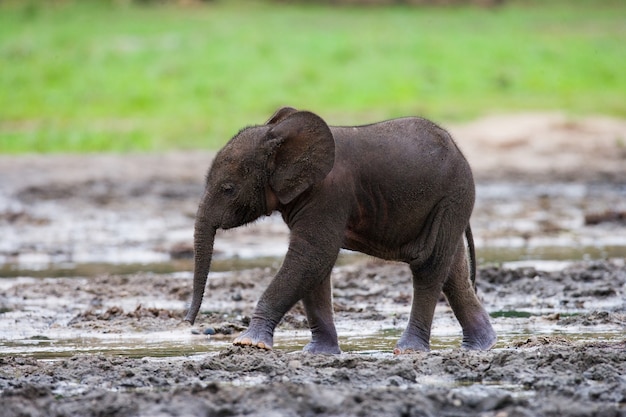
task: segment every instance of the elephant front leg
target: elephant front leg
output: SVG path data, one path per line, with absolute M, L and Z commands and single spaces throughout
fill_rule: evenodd
M 273 349 L 273 333 L 275 328 L 284 314 L 267 307 L 262 297 L 253 314 L 248 329 L 232 341 L 234 345 L 243 346 L 249 346 L 267 350 Z
M 337 354 L 341 353 L 338 343 L 337 333 L 334 324 L 333 316 L 332 293 L 332 286 L 330 274 L 328 274 L 321 284 L 303 298 L 303 302 L 312 335 L 312 340 L 302 349 L 306 352 L 317 354 Z
M 317 330 L 313 330 L 314 336 L 310 351 L 329 350 L 333 344 L 337 349 L 336 334 L 332 320 L 332 304 L 330 300 L 330 273 L 338 255 L 340 244 L 338 238 L 336 245 L 323 246 L 310 243 L 310 239 L 302 239 L 292 230 L 290 246 L 283 265 L 261 297 L 251 319 L 249 328 L 233 341 L 235 345 L 250 346 L 266 349 L 272 349 L 274 330 L 285 314 L 299 301 L 304 299 L 307 314 Z
M 282 268 L 262 295 L 257 305 L 250 321 L 249 327 L 238 337 L 232 342 L 236 345 L 243 346 L 250 346 L 270 350 L 273 348 L 273 335 L 275 327 L 277 326 L 286 312 L 302 298 L 305 292 L 303 288 L 296 284 L 287 272 L 285 272 L 285 265 L 289 264 L 286 260 Z

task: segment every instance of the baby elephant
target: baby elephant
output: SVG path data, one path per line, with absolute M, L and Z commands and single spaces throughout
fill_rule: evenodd
M 442 290 L 463 329 L 463 347 L 469 349 L 489 349 L 496 343 L 495 333 L 474 289 L 475 266 L 474 245 L 469 222 L 475 200 L 475 188 L 470 167 L 451 137 L 444 129 L 425 119 L 411 117 L 354 127 L 330 127 L 316 114 L 287 107 L 278 110 L 266 124 L 243 129 L 219 151 L 208 173 L 205 191 L 198 208 L 194 236 L 195 259 L 193 299 L 185 320 L 193 324 L 201 304 L 211 261 L 216 230 L 238 227 L 278 210 L 290 229 L 289 248 L 281 268 L 259 300 L 247 330 L 234 340 L 234 344 L 269 349 L 273 347 L 273 332 L 280 320 L 299 300 L 303 302 L 313 338 L 303 350 L 314 353 L 340 353 L 333 317 L 331 273 L 341 247 L 384 259 L 406 262 L 412 272 L 414 294 L 409 322 L 394 350 L 396 354 L 428 350 L 435 307 Z M 469 262 L 466 257 L 465 236 L 468 244 Z

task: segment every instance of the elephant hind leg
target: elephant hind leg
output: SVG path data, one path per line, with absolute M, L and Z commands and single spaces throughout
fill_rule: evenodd
M 463 338 L 462 347 L 467 349 L 476 350 L 487 350 L 493 347 L 496 342 L 496 335 L 490 323 L 489 316 L 480 302 L 476 294 L 473 284 L 469 278 L 468 264 L 463 241 L 461 240 L 450 268 L 448 277 L 443 287 L 443 291 L 457 319 L 461 325 L 463 332 Z
M 337 333 L 334 324 L 333 316 L 332 293 L 332 285 L 329 273 L 326 278 L 315 288 L 302 299 L 305 309 L 308 321 L 312 334 L 312 340 L 304 348 L 305 352 L 320 354 L 337 354 L 341 353 L 338 343 Z
M 457 235 L 461 236 L 462 230 L 457 231 L 451 226 L 455 223 L 450 221 L 451 212 L 447 208 L 445 204 L 441 205 L 431 212 L 424 228 L 418 237 L 411 245 L 407 246 L 411 254 L 409 265 L 413 275 L 413 297 L 409 322 L 394 350 L 395 354 L 409 353 L 415 351 L 428 351 L 430 347 L 430 335 L 434 312 L 446 279 L 449 273 L 451 263 L 456 250 L 456 245 L 450 240 L 452 236 Z
M 446 262 L 434 261 L 432 259 L 427 262 L 418 264 L 410 264 L 411 270 L 413 274 L 413 297 L 409 322 L 406 328 L 394 349 L 394 354 L 404 354 L 419 351 L 428 351 L 430 348 L 430 334 L 435 308 L 442 290 L 443 281 L 447 273 L 448 266 Z

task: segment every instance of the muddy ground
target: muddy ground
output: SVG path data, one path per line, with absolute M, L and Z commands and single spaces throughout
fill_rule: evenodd
M 308 339 L 306 320 L 299 304 L 280 323 L 273 352 L 231 347 L 229 342 L 247 323 L 256 300 L 280 265 L 288 233 L 277 217 L 218 236 L 215 271 L 211 274 L 201 316 L 193 329 L 180 324 L 191 292 L 190 251 L 194 211 L 202 188 L 202 178 L 212 155 L 205 153 L 118 156 L 114 155 L 0 157 L 0 379 L 0 408 L 2 416 L 217 416 L 240 415 L 287 416 L 325 415 L 428 416 L 626 416 L 626 135 L 625 121 L 603 118 L 572 119 L 556 113 L 492 117 L 451 129 L 473 166 L 477 180 L 477 202 L 472 222 L 481 261 L 476 285 L 500 338 L 495 348 L 487 352 L 460 351 L 460 329 L 444 299 L 436 309 L 431 352 L 396 357 L 390 352 L 407 320 L 411 298 L 410 274 L 405 266 L 345 253 L 333 274 L 336 319 L 343 355 L 313 356 L 299 352 Z

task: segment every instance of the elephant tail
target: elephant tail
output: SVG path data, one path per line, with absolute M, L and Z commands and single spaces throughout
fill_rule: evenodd
M 472 231 L 469 222 L 465 230 L 465 234 L 467 242 L 469 254 L 470 262 L 470 280 L 476 293 L 476 281 L 475 283 L 476 275 L 476 261 L 474 241 Z

